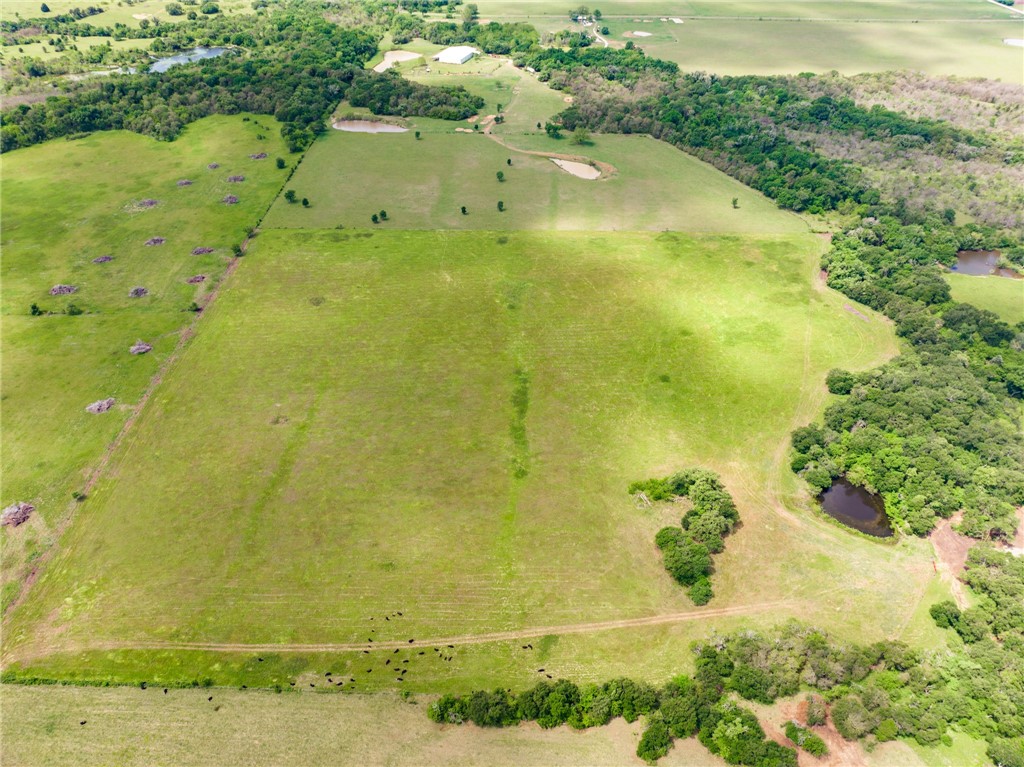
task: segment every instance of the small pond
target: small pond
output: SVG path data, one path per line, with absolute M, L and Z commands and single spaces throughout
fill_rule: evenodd
M 337 130 L 349 132 L 370 133 L 403 133 L 409 130 L 403 127 L 382 122 L 378 122 L 367 120 L 338 120 L 333 123 L 333 127 Z
M 189 63 L 205 59 L 217 57 L 226 53 L 229 49 L 222 47 L 198 47 L 192 50 L 184 52 L 168 57 L 159 59 L 147 70 L 152 73 L 160 73 L 165 72 L 172 67 L 181 64 Z
M 957 255 L 957 264 L 952 267 L 952 271 L 965 275 L 984 276 L 993 275 L 1011 278 L 1021 278 L 1020 274 L 1010 269 L 1002 268 L 998 266 L 1000 255 L 999 251 L 959 251 Z
M 845 478 L 838 478 L 819 498 L 824 511 L 843 524 L 869 535 L 877 537 L 889 537 L 894 534 L 884 509 L 884 502 L 882 498 L 848 482 Z

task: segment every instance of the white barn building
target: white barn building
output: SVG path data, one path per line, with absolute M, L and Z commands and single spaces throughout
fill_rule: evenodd
M 477 54 L 477 50 L 470 46 L 454 46 L 445 49 L 433 56 L 433 60 L 443 63 L 450 64 L 464 64 Z

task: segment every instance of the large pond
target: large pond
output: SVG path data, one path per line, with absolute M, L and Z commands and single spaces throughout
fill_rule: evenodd
M 333 123 L 333 127 L 338 130 L 349 132 L 372 133 L 403 133 L 409 130 L 403 127 L 386 123 L 367 120 L 338 120 Z
M 839 478 L 819 497 L 822 507 L 825 512 L 845 525 L 872 536 L 879 537 L 889 537 L 894 534 L 884 508 L 884 502 L 882 498 L 848 482 L 845 478 Z
M 181 64 L 189 63 L 205 59 L 217 57 L 226 53 L 228 49 L 223 47 L 198 47 L 190 51 L 184 52 L 168 57 L 160 59 L 150 66 L 148 71 L 152 73 L 160 73 L 165 72 L 172 67 Z
M 957 264 L 951 268 L 955 272 L 968 275 L 983 276 L 992 275 L 1013 278 L 1021 278 L 1020 274 L 1010 269 L 1003 268 L 998 266 L 1000 255 L 999 251 L 987 251 L 978 250 L 974 251 L 959 251 L 957 255 Z

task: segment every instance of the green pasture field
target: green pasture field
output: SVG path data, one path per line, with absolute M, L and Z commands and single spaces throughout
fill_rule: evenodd
M 1024 82 L 1024 49 L 1003 44 L 1004 38 L 1021 38 L 1023 26 L 1021 20 L 1005 12 L 1000 20 L 980 22 L 923 21 L 918 23 L 836 21 L 826 22 L 745 19 L 727 20 L 697 18 L 680 25 L 669 22 L 637 23 L 627 20 L 605 20 L 611 32 L 607 39 L 615 45 L 624 45 L 633 31 L 650 32 L 652 37 L 635 37 L 631 41 L 650 56 L 677 62 L 683 71 L 707 71 L 725 75 L 819 73 L 834 70 L 846 74 L 907 69 L 943 76 L 982 77 L 1016 83 Z M 999 12 L 998 8 L 988 3 L 978 3 Z
M 52 17 L 69 12 L 74 7 L 84 8 L 91 5 L 102 8 L 104 12 L 83 19 L 82 23 L 90 24 L 98 27 L 113 27 L 117 22 L 137 28 L 143 18 L 155 18 L 164 23 L 185 20 L 185 16 L 171 16 L 165 9 L 170 0 L 140 0 L 130 5 L 116 0 L 56 0 L 45 2 L 51 11 L 47 15 L 41 12 L 42 0 L 5 0 L 0 5 L 0 20 L 11 21 L 18 19 L 28 19 Z M 215 0 L 222 13 L 252 13 L 251 3 L 244 0 Z M 199 5 L 185 10 L 199 10 Z
M 3 686 L 0 690 L 0 735 L 8 762 L 24 767 L 73 764 L 83 767 L 95 765 L 198 767 L 218 766 L 276 767 L 281 764 L 324 765 L 352 764 L 421 767 L 456 764 L 466 767 L 514 764 L 523 767 L 612 767 L 644 763 L 634 755 L 644 723 L 615 720 L 607 726 L 580 732 L 564 727 L 545 730 L 533 724 L 507 729 L 437 726 L 426 718 L 427 697 L 404 701 L 392 694 L 331 696 L 227 690 L 171 690 L 166 696 L 159 690 Z M 665 767 L 717 767 L 726 765 L 693 739 L 676 741 L 670 754 L 658 762 Z
M 559 153 L 608 162 L 616 169 L 610 178 L 594 181 L 577 178 L 558 168 L 549 158 L 512 150 L 483 135 L 453 133 L 453 123 L 412 119 L 410 132 L 402 134 L 363 134 L 331 130 L 314 144 L 288 186 L 311 201 L 309 209 L 278 198 L 266 219 L 266 227 L 310 228 L 369 227 L 373 214 L 385 209 L 390 219 L 377 227 L 382 230 L 443 229 L 642 230 L 684 230 L 696 232 L 787 233 L 806 231 L 807 226 L 799 217 L 781 211 L 765 197 L 692 157 L 661 142 L 642 136 L 597 136 L 592 146 L 574 146 L 566 139 L 541 144 L 543 153 Z M 420 141 L 413 136 L 416 128 L 424 133 Z M 498 212 L 497 201 L 503 201 L 507 210 Z M 732 208 L 733 197 L 738 199 L 739 209 Z M 462 215 L 459 207 L 467 206 L 468 215 Z M 496 179 L 499 171 L 505 175 L 502 183 Z
M 1004 320 L 1012 324 L 1024 322 L 1024 280 L 1020 280 L 994 276 L 983 276 L 949 273 L 946 275 L 954 300 L 972 304 L 979 308 L 993 311 Z
M 5 666 L 19 676 L 261 685 L 318 682 L 329 669 L 359 678 L 357 689 L 397 688 L 428 692 L 498 684 L 530 685 L 540 660 L 562 675 L 582 681 L 624 674 L 658 680 L 689 666 L 688 643 L 712 629 L 771 625 L 790 616 L 828 625 L 842 636 L 864 639 L 901 634 L 933 577 L 927 545 L 915 539 L 891 545 L 863 539 L 799 510 L 810 502 L 786 464 L 788 432 L 821 411 L 828 368 L 867 368 L 895 352 L 892 327 L 872 314 L 860 319 L 817 279 L 822 240 L 810 234 L 746 237 L 646 233 L 431 232 L 266 230 L 254 245 L 141 416 L 25 602 L 5 625 Z M 639 510 L 624 491 L 629 481 L 698 463 L 721 472 L 745 520 L 716 563 L 714 602 L 698 611 L 664 573 L 652 541 L 655 531 L 682 513 L 671 505 Z M 413 673 L 400 685 L 389 672 L 389 652 Z M 370 638 L 393 647 L 366 656 Z
M 52 59 L 63 55 L 69 51 L 59 52 L 47 42 L 39 42 L 19 45 L 15 44 L 11 45 L 0 46 L 0 55 L 4 59 L 8 60 L 16 58 L 29 57 L 41 59 Z M 82 52 L 96 46 L 108 44 L 115 50 L 148 50 L 152 43 L 152 39 L 132 39 L 116 40 L 110 37 L 92 36 L 83 36 L 74 40 L 73 44 Z
M 1012 13 L 987 3 L 968 0 L 913 0 L 897 3 L 886 0 L 752 0 L 685 0 L 681 2 L 661 0 L 608 0 L 587 7 L 600 9 L 605 20 L 620 17 L 628 18 L 675 17 L 684 19 L 697 17 L 880 20 L 917 20 L 940 19 L 975 20 L 1007 18 Z M 481 0 L 477 4 L 482 19 L 556 17 L 568 19 L 568 11 L 572 6 L 553 0 Z
M 58 140 L 3 155 L 1 310 L 3 318 L 2 505 L 28 500 L 38 508 L 30 521 L 17 529 L 3 528 L 4 580 L 16 592 L 20 564 L 38 554 L 67 510 L 72 491 L 82 490 L 88 475 L 125 422 L 152 377 L 175 348 L 181 331 L 194 319 L 189 304 L 200 300 L 223 275 L 232 244 L 239 244 L 276 195 L 288 172 L 274 168 L 274 157 L 286 155 L 276 122 L 265 116 L 246 120 L 242 115 L 210 117 L 189 126 L 175 143 L 159 142 L 127 131 L 95 134 L 74 141 Z M 108 396 L 117 398 L 116 408 L 99 416 L 84 412 L 85 405 Z M 132 357 L 127 350 L 138 339 L 152 344 L 152 353 Z M 78 286 L 74 295 L 50 296 L 49 289 L 58 283 Z M 160 201 L 154 209 L 138 209 L 134 203 L 148 198 Z M 129 291 L 138 285 L 150 290 L 145 298 L 129 298 Z M 196 246 L 214 247 L 214 254 L 193 257 L 191 250 Z M 208 283 L 190 286 L 185 279 L 205 273 Z M 229 192 L 241 198 L 237 206 L 220 203 Z M 146 239 L 165 236 L 166 244 L 147 248 Z M 71 303 L 84 311 L 79 317 L 63 314 Z M 32 303 L 53 314 L 30 317 Z M 226 183 L 227 175 L 245 174 L 245 183 Z M 252 161 L 249 153 L 269 152 L 268 160 Z M 110 254 L 115 260 L 95 265 L 93 258 Z M 193 186 L 178 188 L 179 179 L 194 180 Z

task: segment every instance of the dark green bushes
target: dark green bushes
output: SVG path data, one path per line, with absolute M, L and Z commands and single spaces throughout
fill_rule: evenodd
M 828 750 L 827 746 L 822 738 L 812 732 L 792 721 L 788 721 L 785 726 L 785 731 L 786 737 L 800 748 L 817 757 L 820 757 L 828 754 Z
M 724 537 L 730 534 L 739 520 L 739 514 L 731 498 L 713 472 L 693 468 L 662 479 L 651 479 L 633 483 L 629 488 L 629 493 L 653 503 L 678 497 L 689 497 L 694 505 L 681 520 L 681 527 L 665 527 L 655 536 L 655 543 L 662 552 L 665 568 L 679 584 L 689 588 L 689 594 L 694 604 L 703 605 L 710 601 L 713 593 L 709 576 L 713 569 L 711 555 L 724 550 Z

